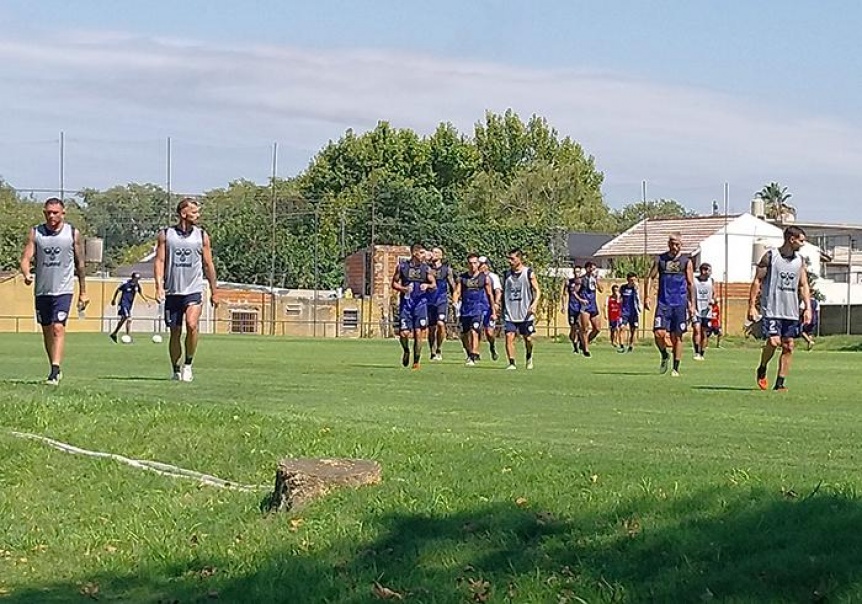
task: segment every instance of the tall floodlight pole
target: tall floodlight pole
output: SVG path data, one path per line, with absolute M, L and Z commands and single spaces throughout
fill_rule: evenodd
M 729 234 L 728 230 L 729 222 L 729 183 L 725 181 L 724 186 L 724 282 L 722 294 L 722 302 L 721 306 L 722 310 L 722 328 L 724 333 L 727 333 L 727 321 L 728 317 L 727 306 L 729 299 L 728 286 L 729 288 Z
M 644 245 L 643 250 L 644 266 L 648 268 L 648 215 L 647 192 L 647 181 L 643 179 L 642 184 L 643 223 L 644 238 L 643 243 Z M 641 322 L 642 326 L 642 338 L 646 333 L 646 309 L 644 304 L 642 311 L 642 318 Z M 648 291 L 642 292 L 645 300 L 649 295 Z M 645 277 L 644 285 L 646 285 L 646 279 Z M 645 269 L 648 271 L 651 269 L 647 268 Z
M 274 142 L 272 148 L 271 179 L 271 255 L 270 278 L 271 330 L 271 335 L 275 335 L 275 324 L 276 300 L 274 288 L 276 259 L 277 217 L 277 194 L 276 185 L 277 171 L 278 143 Z

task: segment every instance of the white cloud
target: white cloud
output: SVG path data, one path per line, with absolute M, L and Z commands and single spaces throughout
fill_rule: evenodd
M 606 174 L 606 191 L 612 203 L 638 198 L 640 179 L 647 179 L 663 194 L 700 204 L 720 195 L 722 181 L 729 180 L 741 206 L 766 180 L 779 180 L 791 187 L 805 215 L 807 199 L 832 218 L 851 218 L 850 194 L 862 184 L 857 168 L 862 162 L 862 128 L 821 115 L 789 115 L 774 98 L 756 103 L 707 90 L 652 82 L 615 74 L 582 71 L 516 68 L 498 64 L 436 58 L 396 51 L 326 50 L 273 46 L 236 47 L 195 41 L 142 37 L 113 32 L 76 32 L 54 35 L 51 44 L 12 36 L 0 41 L 0 76 L 7 90 L 0 97 L 0 112 L 21 117 L 3 126 L 0 133 L 6 140 L 44 138 L 46 131 L 66 130 L 70 137 L 151 140 L 170 135 L 181 141 L 201 143 L 207 151 L 184 157 L 183 185 L 197 189 L 219 186 L 236 176 L 265 177 L 264 153 L 235 153 L 230 149 L 280 141 L 291 171 L 298 171 L 327 139 L 339 136 L 345 128 L 368 129 L 380 119 L 429 133 L 439 121 L 450 121 L 467 132 L 488 108 L 499 112 L 511 106 L 524 117 L 535 112 L 546 117 L 561 132 L 580 141 Z M 54 178 L 54 160 L 11 158 L 20 150 L 0 144 L 0 171 L 12 182 L 22 179 L 34 184 Z M 135 177 L 134 153 L 126 161 L 111 147 L 109 173 L 96 161 L 78 167 L 77 185 L 100 186 Z

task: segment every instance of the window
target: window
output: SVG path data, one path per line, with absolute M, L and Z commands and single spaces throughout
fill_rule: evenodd
M 286 304 L 284 307 L 284 315 L 291 317 L 298 317 L 302 315 L 302 304 Z
M 345 329 L 354 329 L 358 328 L 359 324 L 359 309 L 344 309 L 342 315 L 342 324 Z
M 258 319 L 258 312 L 255 310 L 231 310 L 230 333 L 257 333 Z

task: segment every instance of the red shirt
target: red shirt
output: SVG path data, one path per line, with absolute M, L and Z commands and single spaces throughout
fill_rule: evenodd
M 609 321 L 619 321 L 621 318 L 621 314 L 622 310 L 621 303 L 619 300 L 609 296 L 607 303 L 607 312 Z
M 714 328 L 719 328 L 721 323 L 720 316 L 720 306 L 716 303 L 710 306 L 710 310 L 711 314 L 710 319 L 710 326 Z

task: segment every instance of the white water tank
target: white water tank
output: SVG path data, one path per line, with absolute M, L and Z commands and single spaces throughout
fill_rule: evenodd
M 766 252 L 768 248 L 767 244 L 761 240 L 756 240 L 753 242 L 752 253 L 752 264 L 757 265 L 760 261 Z
M 765 218 L 765 200 L 758 198 L 756 198 L 751 201 L 751 213 L 756 217 L 761 219 Z
M 103 238 L 94 237 L 85 239 L 85 260 L 89 263 L 101 263 L 103 259 Z

